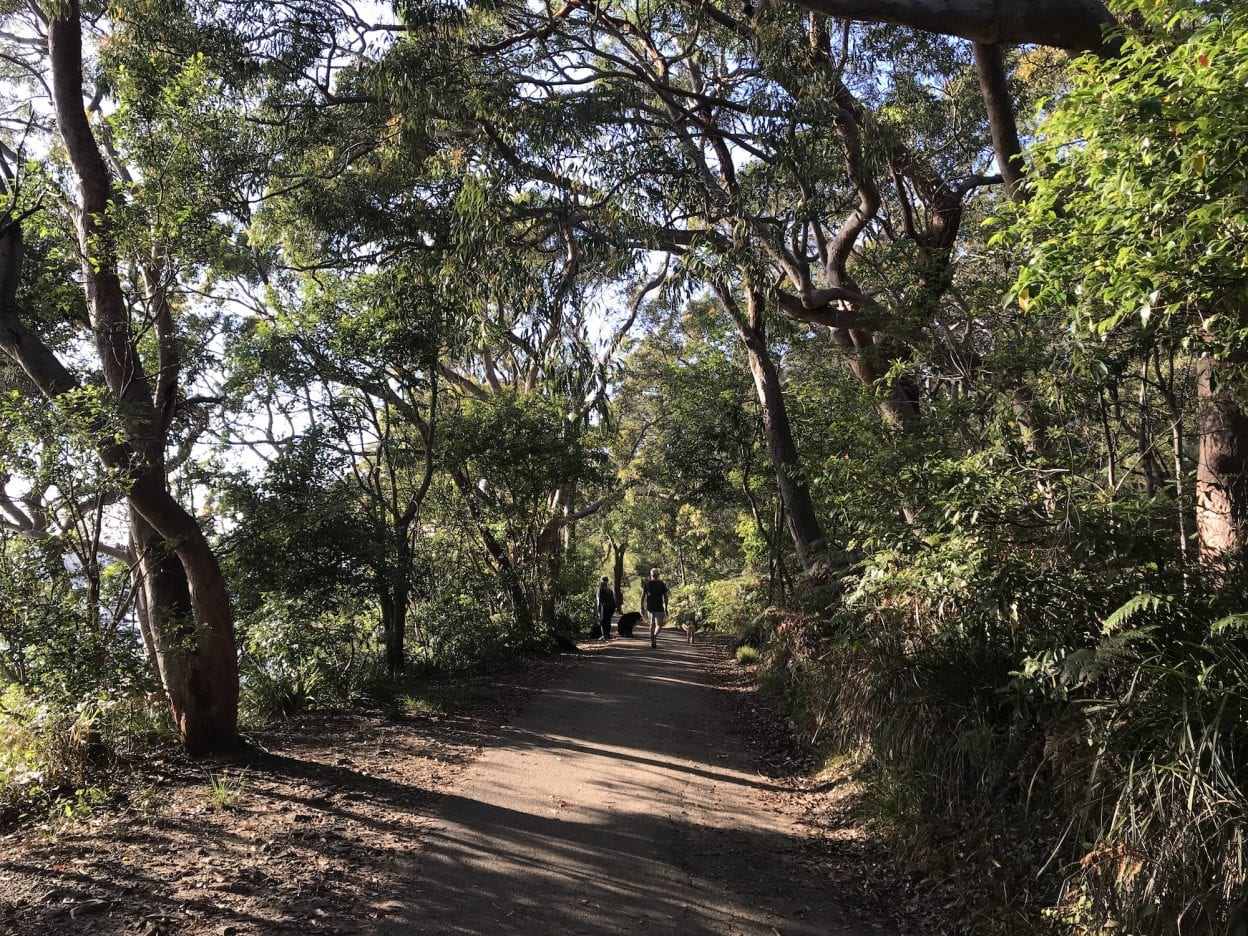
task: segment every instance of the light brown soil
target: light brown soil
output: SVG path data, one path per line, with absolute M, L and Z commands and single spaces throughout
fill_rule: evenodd
M 723 646 L 707 642 L 690 649 L 678 634 L 665 633 L 656 652 L 643 640 L 618 640 L 578 659 L 533 663 L 518 676 L 466 684 L 445 715 L 322 713 L 261 737 L 265 751 L 231 763 L 195 764 L 171 753 L 135 768 L 148 793 L 146 805 L 61 826 L 13 831 L 0 839 L 0 934 L 171 934 L 385 933 L 546 936 L 580 933 L 756 934 L 760 936 L 918 932 L 880 903 L 889 883 L 876 872 L 863 873 L 864 853 L 828 858 L 826 825 L 811 824 L 809 797 L 821 794 L 792 780 L 801 760 L 738 679 L 726 684 Z M 211 803 L 207 774 L 228 772 L 239 798 L 224 810 Z

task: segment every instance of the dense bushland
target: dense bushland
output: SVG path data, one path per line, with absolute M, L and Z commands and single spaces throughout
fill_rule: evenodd
M 414 678 L 495 669 L 587 628 L 600 575 L 635 609 L 640 578 L 657 565 L 673 588 L 673 624 L 732 634 L 814 743 L 858 765 L 870 816 L 906 851 L 993 892 L 973 927 L 1219 933 L 1243 925 L 1245 537 L 1248 533 L 1248 422 L 1244 386 L 1248 17 L 1221 0 L 1112 3 L 1120 25 L 1097 38 L 1106 10 L 1050 34 L 1030 20 L 1000 31 L 1020 48 L 883 25 L 837 20 L 788 5 L 648 0 L 568 5 L 399 3 L 373 20 L 348 4 L 172 1 L 121 5 L 0 3 L 0 205 L 0 800 L 22 813 L 100 806 L 115 757 L 173 737 L 194 755 L 233 747 L 243 727 L 319 706 L 393 703 Z M 1079 58 L 1049 47 L 1067 41 L 1094 51 Z

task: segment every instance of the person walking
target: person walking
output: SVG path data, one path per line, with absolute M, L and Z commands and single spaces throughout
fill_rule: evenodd
M 596 604 L 596 618 L 600 626 L 601 635 L 598 640 L 605 641 L 609 639 L 612 617 L 615 610 L 615 599 L 614 590 L 609 586 L 608 578 L 603 576 L 597 589 Z
M 641 605 L 649 617 L 651 637 L 651 648 L 657 648 L 657 635 L 663 624 L 668 612 L 668 603 L 669 587 L 661 580 L 658 568 L 651 568 L 649 579 L 642 583 Z

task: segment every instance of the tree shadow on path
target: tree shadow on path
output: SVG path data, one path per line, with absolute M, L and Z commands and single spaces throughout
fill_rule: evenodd
M 756 775 L 730 734 L 729 713 L 706 670 L 707 650 L 665 638 L 657 652 L 641 641 L 619 641 L 540 695 L 512 726 L 505 726 L 455 792 L 442 798 L 437 826 L 428 833 L 404 893 L 376 932 L 537 936 L 602 933 L 745 934 L 809 936 L 875 932 L 876 928 L 853 919 L 810 865 L 805 847 L 783 818 L 760 801 L 760 793 L 783 789 Z
M 258 753 L 229 766 L 246 772 L 245 793 L 236 809 L 218 815 L 206 810 L 192 784 L 203 782 L 201 768 L 188 769 L 163 810 L 142 822 L 118 819 L 95 828 L 77 828 L 56 842 L 0 851 L 0 934 L 268 934 L 348 933 L 549 936 L 628 933 L 811 936 L 878 932 L 845 911 L 785 818 L 767 806 L 767 797 L 783 788 L 757 775 L 733 735 L 729 708 L 706 669 L 708 651 L 664 634 L 658 651 L 643 640 L 617 642 L 586 658 L 533 699 L 512 723 L 491 731 L 478 722 L 401 720 L 340 731 L 335 722 L 274 753 Z M 479 745 L 482 756 L 462 766 Z

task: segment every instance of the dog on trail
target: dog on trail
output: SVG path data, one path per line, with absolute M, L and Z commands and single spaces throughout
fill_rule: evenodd
M 632 637 L 634 629 L 641 619 L 642 616 L 640 611 L 635 611 L 622 614 L 619 619 L 617 625 L 618 634 L 622 637 Z

